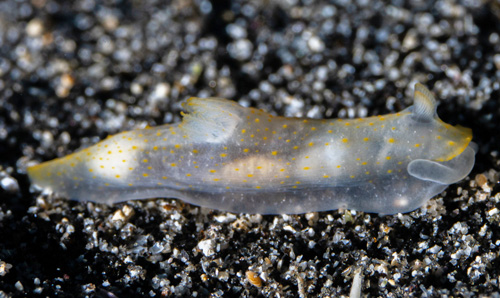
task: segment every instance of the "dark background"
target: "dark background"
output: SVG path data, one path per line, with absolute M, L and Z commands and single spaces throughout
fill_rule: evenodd
M 363 277 L 362 293 L 369 296 L 408 297 L 499 295 L 499 175 L 500 3 L 493 1 L 302 1 L 92 1 L 0 1 L 0 296 L 156 296 L 272 296 L 291 297 L 348 295 L 356 271 Z M 242 105 L 262 108 L 278 115 L 320 118 L 361 117 L 399 111 L 412 104 L 413 83 L 423 82 L 439 99 L 438 113 L 445 122 L 471 127 L 479 150 L 473 173 L 418 210 L 408 214 L 385 216 L 343 210 L 290 216 L 267 216 L 226 213 L 188 205 L 173 199 L 137 201 L 111 206 L 68 201 L 32 191 L 24 169 L 33 161 L 45 161 L 71 153 L 119 131 L 180 121 L 180 101 L 191 96 L 217 96 L 237 100 Z M 244 275 L 251 270 L 262 277 L 262 287 L 255 287 Z

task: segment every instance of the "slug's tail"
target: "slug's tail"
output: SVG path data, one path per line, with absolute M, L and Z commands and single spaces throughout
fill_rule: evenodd
M 77 164 L 69 161 L 73 158 L 70 158 L 75 154 L 72 154 L 65 157 L 42 163 L 37 165 L 31 166 L 27 168 L 27 173 L 30 179 L 31 183 L 39 187 L 59 193 L 65 190 L 68 185 L 73 184 L 77 179 L 75 176 L 71 184 L 69 180 L 72 174 L 72 170 Z
M 43 188 L 48 188 L 53 181 L 53 177 L 52 176 L 51 171 L 48 170 L 48 163 L 42 163 L 40 164 L 28 167 L 27 170 L 28 175 L 32 184 L 36 185 Z

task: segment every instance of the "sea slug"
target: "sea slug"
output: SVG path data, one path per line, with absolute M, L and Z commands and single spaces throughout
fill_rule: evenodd
M 422 84 L 415 84 L 414 105 L 398 113 L 357 119 L 339 119 L 321 120 L 277 117 L 253 108 L 244 108 L 232 101 L 214 98 L 190 98 L 182 104 L 186 112 L 181 123 L 119 133 L 77 153 L 27 168 L 32 183 L 56 192 L 59 196 L 75 200 L 100 202 L 110 204 L 127 200 L 160 197 L 178 198 L 196 205 L 235 212 L 270 214 L 314 212 L 343 208 L 383 214 L 392 214 L 412 211 L 443 190 L 450 184 L 460 181 L 470 172 L 474 164 L 475 152 L 471 129 L 458 126 L 452 126 L 441 121 L 436 113 L 436 102 L 432 94 Z

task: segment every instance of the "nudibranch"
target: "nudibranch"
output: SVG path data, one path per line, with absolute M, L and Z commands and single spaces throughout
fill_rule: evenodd
M 29 167 L 28 172 L 31 182 L 71 200 L 90 201 L 110 204 L 128 200 L 162 197 L 177 198 L 195 205 L 234 212 L 270 214 L 294 214 L 343 208 L 383 214 L 403 213 L 414 210 L 450 185 L 466 177 L 474 165 L 475 149 L 470 129 L 445 123 L 437 117 L 435 97 L 422 84 L 415 84 L 414 105 L 398 113 L 365 118 L 322 120 L 278 117 L 253 108 L 245 108 L 230 100 L 214 98 L 191 98 L 183 103 L 183 121 L 179 123 L 119 133 L 90 147 L 64 157 Z

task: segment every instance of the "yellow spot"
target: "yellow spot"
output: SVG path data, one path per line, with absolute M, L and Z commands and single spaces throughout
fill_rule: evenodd
M 330 133 L 334 132 L 331 130 L 326 131 L 329 133 Z
M 314 131 L 316 130 L 316 127 L 311 127 L 311 130 Z
M 190 177 L 192 175 L 188 173 L 188 174 L 185 175 L 188 177 Z
M 299 181 L 294 182 L 297 184 L 298 184 L 302 183 Z
M 245 153 L 249 152 L 249 150 L 250 149 L 246 148 L 243 150 Z
M 441 139 L 441 136 L 438 135 L 437 137 L 436 135 L 436 139 Z
M 153 149 L 153 150 L 157 151 L 155 150 L 158 150 L 158 146 L 154 146 Z
M 348 142 L 348 138 L 343 138 L 342 141 L 343 143 L 347 143 Z
M 152 169 L 152 166 L 148 166 L 147 169 L 150 170 Z
M 416 143 L 418 144 L 415 144 L 415 147 L 418 147 L 416 148 L 420 147 L 420 144 Z
M 144 159 L 143 162 L 146 163 L 148 162 L 148 159 Z
M 226 186 L 226 189 L 230 189 L 230 187 L 228 186 Z
M 346 121 L 345 126 L 349 126 L 350 124 L 351 123 L 347 122 Z
M 394 139 L 392 138 L 391 138 L 387 141 L 390 143 L 394 143 Z
M 219 181 L 221 180 L 218 178 L 215 178 L 212 180 L 216 182 Z
M 192 153 L 197 154 L 198 152 L 198 150 L 194 149 L 193 148 Z
M 323 178 L 329 178 L 331 176 L 327 175 L 324 175 Z
M 260 189 L 261 187 L 260 186 L 256 186 L 256 189 Z
M 132 146 L 132 149 L 135 150 L 137 149 L 137 146 Z
M 305 159 L 308 159 L 309 157 L 310 156 L 305 156 Z
M 147 173 L 143 173 L 143 177 L 148 177 L 148 174 Z
M 168 179 L 168 177 L 164 176 L 162 176 L 163 181 L 164 180 Z
M 177 149 L 179 149 L 181 146 L 182 145 L 176 144 L 173 146 Z
M 246 176 L 250 177 L 253 177 L 253 174 L 249 174 Z
M 329 143 L 325 143 L 325 146 L 329 146 Z
M 283 168 L 279 170 L 282 172 L 286 170 Z
M 93 172 L 93 169 L 90 169 L 87 171 L 92 172 Z
M 304 167 L 304 170 L 309 170 L 311 168 L 307 167 Z
M 267 136 L 266 138 L 264 135 L 263 140 L 267 140 Z
M 364 137 L 366 138 L 362 138 L 364 139 L 362 140 L 366 142 L 370 140 L 369 139 L 368 137 Z
M 392 158 L 389 156 L 387 156 L 386 159 L 389 160 Z
M 374 124 L 375 123 L 371 122 L 370 121 L 369 126 L 373 126 Z
M 107 186 L 111 185 L 108 183 L 103 184 L 106 186 Z
M 396 130 L 396 127 L 392 127 L 391 130 L 394 130 L 392 131 Z
M 350 178 L 353 179 L 356 177 L 353 175 L 351 175 Z
M 129 183 L 128 186 L 133 186 L 133 184 L 131 183 Z
M 388 170 L 387 173 L 390 173 L 388 174 L 392 173 L 392 170 Z
M 241 132 L 243 134 L 247 133 L 246 132 L 246 129 L 242 129 Z
M 176 167 L 176 164 L 175 163 L 171 163 L 170 166 L 172 167 Z
M 216 173 L 216 170 L 212 169 L 208 171 L 211 173 Z
M 341 165 L 337 165 L 337 168 L 341 168 Z
M 239 171 L 239 168 L 235 168 L 235 171 Z
M 219 157 L 225 157 L 228 155 L 224 153 L 223 153 L 219 155 L 221 156 Z
M 294 146 L 293 148 L 294 150 L 298 149 L 298 146 Z
M 315 144 L 312 142 L 311 142 L 307 145 L 312 146 Z
M 287 128 L 287 125 L 285 124 L 281 127 L 286 128 Z
M 449 140 L 448 145 L 452 146 L 456 144 L 454 143 L 456 142 L 450 141 Z
M 367 162 L 362 162 L 362 165 L 367 165 Z
M 367 175 L 369 175 L 371 173 L 368 171 L 364 173 Z
M 277 151 L 272 151 L 272 155 L 277 155 Z

